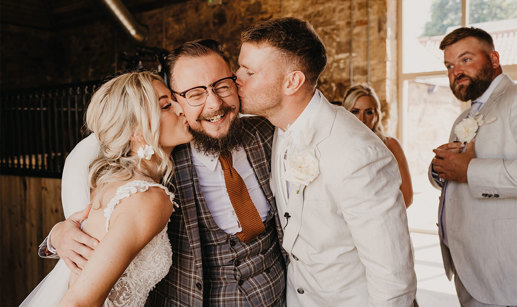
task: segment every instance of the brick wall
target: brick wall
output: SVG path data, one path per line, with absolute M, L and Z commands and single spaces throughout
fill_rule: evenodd
M 213 38 L 223 42 L 223 47 L 230 58 L 234 69 L 239 49 L 239 36 L 241 31 L 252 23 L 274 17 L 293 16 L 310 21 L 324 41 L 328 51 L 328 65 L 321 78 L 319 87 L 330 100 L 341 100 L 345 90 L 352 82 L 371 82 L 382 100 L 394 102 L 396 93 L 395 38 L 395 25 L 396 0 L 261 0 L 223 1 L 222 5 L 209 6 L 207 0 L 192 0 L 145 12 L 135 14 L 137 19 L 151 30 L 145 45 L 170 49 L 185 41 L 205 37 Z M 121 56 L 122 52 L 135 53 L 136 45 L 114 20 L 106 19 L 83 26 L 55 31 L 38 30 L 12 26 L 2 27 L 2 45 L 0 50 L 2 55 L 2 71 L 0 85 L 3 89 L 36 87 L 105 78 L 125 68 Z

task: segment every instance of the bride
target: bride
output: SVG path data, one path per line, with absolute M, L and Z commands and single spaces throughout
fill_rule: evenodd
M 167 233 L 167 223 L 174 209 L 173 194 L 165 186 L 172 175 L 172 163 L 169 157 L 174 146 L 191 141 L 186 120 L 179 105 L 171 99 L 171 94 L 158 75 L 147 72 L 123 74 L 104 84 L 93 96 L 86 115 L 87 128 L 94 133 L 100 144 L 100 155 L 90 166 L 89 176 L 92 204 L 88 217 L 82 225 L 83 230 L 100 241 L 81 273 L 71 273 L 61 259 L 56 266 L 23 302 L 20 306 L 143 306 L 150 291 L 169 271 L 172 252 Z

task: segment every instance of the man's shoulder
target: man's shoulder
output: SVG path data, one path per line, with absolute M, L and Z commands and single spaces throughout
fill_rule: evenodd
M 274 127 L 266 118 L 259 116 L 242 116 L 241 119 L 245 128 L 252 130 L 271 129 L 273 131 Z
M 243 129 L 253 135 L 259 134 L 263 138 L 271 138 L 273 135 L 275 127 L 269 122 L 266 118 L 258 116 L 245 116 L 241 118 L 243 126 Z

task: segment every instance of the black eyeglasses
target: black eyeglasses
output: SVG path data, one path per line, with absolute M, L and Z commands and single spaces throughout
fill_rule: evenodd
M 221 98 L 225 98 L 231 95 L 236 93 L 237 88 L 235 82 L 237 78 L 236 76 L 229 76 L 216 81 L 206 86 L 198 86 L 187 90 L 182 92 L 177 92 L 173 90 L 172 91 L 173 94 L 178 95 L 186 99 L 187 103 L 192 106 L 199 106 L 203 105 L 206 101 L 209 94 L 208 89 L 211 87 L 214 94 Z

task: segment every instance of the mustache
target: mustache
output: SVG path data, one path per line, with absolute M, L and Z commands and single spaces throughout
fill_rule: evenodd
M 455 78 L 452 85 L 457 86 L 457 82 L 461 80 L 462 79 L 467 79 L 471 82 L 473 81 L 471 77 L 466 75 L 462 73 L 456 77 Z
M 227 105 L 223 105 L 219 110 L 209 113 L 204 114 L 200 114 L 196 120 L 199 121 L 206 120 L 209 118 L 220 115 L 223 115 L 227 113 L 231 112 L 235 110 L 235 106 L 232 107 Z

